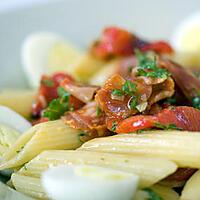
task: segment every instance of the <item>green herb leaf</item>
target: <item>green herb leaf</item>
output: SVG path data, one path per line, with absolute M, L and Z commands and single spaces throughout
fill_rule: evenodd
M 50 120 L 55 120 L 60 118 L 65 112 L 70 110 L 69 100 L 70 94 L 63 89 L 64 88 L 59 87 L 57 90 L 58 91 L 58 95 L 59 97 L 57 99 L 53 99 L 49 104 L 47 108 L 43 113 L 43 117 L 47 117 Z
M 148 200 L 165 200 L 163 198 L 159 196 L 156 192 L 149 188 L 146 188 L 142 190 L 146 192 L 147 192 L 149 197 L 148 196 Z
M 181 130 L 183 129 L 178 127 L 174 124 L 170 124 L 166 125 L 159 123 L 154 123 L 154 126 L 161 129 L 168 130 Z
M 135 109 L 138 104 L 137 99 L 137 97 L 136 96 L 132 96 L 130 100 L 129 99 L 129 104 L 127 105 L 131 108 L 129 109 Z
M 123 96 L 123 91 L 118 89 L 113 89 L 112 91 L 112 95 L 117 96 Z
M 156 57 L 154 57 L 154 59 L 149 58 L 145 53 L 141 53 L 138 49 L 136 52 L 136 54 L 135 52 L 138 62 L 137 76 L 141 76 L 157 78 L 166 78 L 170 76 L 170 74 L 166 69 L 160 68 L 157 65 Z
M 131 96 L 130 101 L 129 99 L 128 107 L 131 109 L 135 109 L 135 108 L 137 105 L 137 96 L 134 94 L 137 92 L 137 88 L 136 84 L 129 80 L 126 80 L 124 84 L 122 86 L 121 90 L 119 89 L 113 89 L 112 92 L 111 97 L 114 96 L 113 99 L 116 96 L 121 97 L 125 95 L 127 95 Z
M 117 125 L 118 125 L 116 121 L 114 121 L 113 120 L 112 125 L 111 131 L 115 132 Z
M 135 52 L 135 54 L 137 58 L 138 64 L 142 66 L 143 65 L 147 62 L 148 58 L 149 59 L 145 53 L 143 53 L 138 49 L 136 49 Z
M 177 100 L 175 96 L 174 96 L 170 98 L 168 98 L 163 102 L 165 103 L 169 103 L 167 104 L 173 105 L 177 103 Z
M 200 95 L 197 96 L 192 99 L 192 106 L 195 108 L 200 109 Z
M 68 102 L 69 100 L 70 95 L 67 91 L 66 92 L 64 88 L 60 87 L 58 87 L 57 92 L 58 92 L 58 96 L 62 99 L 62 101 Z
M 96 116 L 99 117 L 102 113 L 102 111 L 98 105 L 96 108 Z
M 136 84 L 135 84 L 131 81 L 130 80 L 126 80 L 124 84 L 122 86 L 122 91 L 126 94 L 131 96 L 132 95 L 136 92 L 137 92 L 137 89 Z

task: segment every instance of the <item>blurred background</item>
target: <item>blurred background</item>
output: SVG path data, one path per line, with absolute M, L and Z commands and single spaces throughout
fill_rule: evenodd
M 21 66 L 20 55 L 21 45 L 25 37 L 29 34 L 36 31 L 49 31 L 59 33 L 76 45 L 81 48 L 86 48 L 92 40 L 100 34 L 100 32 L 104 26 L 113 25 L 118 25 L 127 28 L 132 31 L 137 33 L 145 38 L 154 39 L 165 39 L 169 40 L 174 29 L 181 20 L 190 14 L 197 11 L 200 7 L 200 0 L 175 0 L 152 0 L 150 1 L 144 0 L 75 0 L 0 0 L 0 71 L 1 75 L 0 82 L 0 88 L 7 87 L 26 87 L 26 80 Z

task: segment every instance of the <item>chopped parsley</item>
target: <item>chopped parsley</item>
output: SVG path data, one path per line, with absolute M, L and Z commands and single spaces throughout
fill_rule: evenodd
M 130 108 L 131 109 L 135 109 L 137 107 L 138 103 L 137 97 L 136 96 L 132 96 L 130 100 L 129 101 L 128 105 Z
M 133 94 L 138 91 L 137 90 L 136 84 L 135 84 L 131 81 L 130 80 L 126 80 L 124 84 L 122 86 L 122 91 L 125 93 L 123 94 L 131 95 L 129 96 L 135 95 Z
M 200 109 L 200 94 L 198 95 L 192 99 L 192 106 L 195 108 Z
M 155 56 L 153 59 L 152 59 L 148 57 L 147 56 L 145 53 L 142 53 L 138 50 L 135 51 L 135 52 L 138 62 L 137 72 L 137 76 L 141 76 L 157 78 L 166 78 L 170 76 L 170 74 L 166 69 L 160 68 L 157 65 L 157 61 Z
M 79 141 L 82 143 L 85 141 L 84 138 L 81 138 L 87 136 L 89 134 L 85 131 L 80 131 L 79 135 L 78 133 Z
M 142 190 L 146 192 L 147 192 L 149 197 L 148 196 L 148 200 L 165 200 L 161 197 L 154 191 L 150 188 L 146 188 Z
M 177 100 L 175 96 L 174 96 L 170 98 L 168 98 L 163 102 L 171 105 L 175 105 L 177 102 Z
M 115 97 L 124 97 L 122 96 L 127 95 L 131 96 L 130 101 L 129 99 L 128 107 L 131 109 L 135 109 L 137 105 L 137 96 L 134 94 L 137 92 L 137 88 L 136 84 L 129 80 L 126 80 L 124 84 L 122 85 L 121 89 L 114 89 L 113 88 L 112 93 L 111 95 Z
M 123 96 L 124 94 L 122 90 L 117 89 L 113 89 L 112 91 L 112 95 L 117 96 Z
M 96 116 L 99 117 L 102 113 L 102 111 L 98 105 L 96 108 Z
M 160 123 L 156 123 L 153 125 L 157 128 L 163 129 L 166 130 L 182 130 L 182 129 L 178 127 L 174 124 L 170 124 L 166 125 Z
M 112 125 L 111 131 L 115 132 L 117 125 L 118 125 L 116 121 L 114 121 L 113 120 Z
M 57 99 L 53 99 L 49 104 L 47 108 L 43 113 L 43 117 L 47 117 L 50 120 L 55 120 L 60 118 L 65 112 L 70 110 L 71 106 L 70 108 L 69 100 L 70 94 L 63 89 L 65 88 L 59 87 L 57 90 L 58 94 L 58 98 Z
M 136 84 L 129 80 L 126 80 L 124 84 L 123 84 L 121 89 L 113 89 L 112 91 L 112 95 L 117 96 L 130 95 L 130 96 L 134 95 L 135 92 L 137 92 L 137 88 Z
M 135 132 L 139 134 L 142 133 L 143 133 L 148 130 L 152 130 L 150 129 L 146 129 L 148 128 L 144 129 L 140 129 Z

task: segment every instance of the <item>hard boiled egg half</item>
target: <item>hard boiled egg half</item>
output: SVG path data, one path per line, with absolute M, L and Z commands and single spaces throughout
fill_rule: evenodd
M 18 132 L 22 133 L 24 132 L 31 127 L 31 126 L 30 122 L 29 122 L 23 117 L 14 111 L 9 108 L 5 106 L 0 106 L 0 124 L 4 124 L 4 125 L 12 128 L 17 130 Z
M 183 20 L 177 27 L 174 31 L 174 32 L 171 39 L 171 43 L 175 50 L 176 51 L 175 58 L 177 61 L 186 66 L 186 65 L 193 66 L 199 66 L 200 64 L 200 11 L 196 13 L 192 14 Z
M 83 165 L 67 165 L 65 166 L 60 166 L 53 168 L 51 168 L 44 173 L 42 177 L 42 184 L 47 194 L 51 199 L 56 200 L 118 200 L 132 200 L 136 191 L 138 182 L 138 177 L 135 175 L 111 169 L 93 166 Z
M 22 64 L 31 87 L 38 87 L 40 80 L 42 74 L 51 74 L 55 72 L 64 71 L 69 72 L 73 64 L 80 58 L 82 54 L 80 50 L 67 41 L 61 36 L 57 34 L 48 32 L 38 32 L 30 35 L 25 39 L 22 48 L 21 54 Z

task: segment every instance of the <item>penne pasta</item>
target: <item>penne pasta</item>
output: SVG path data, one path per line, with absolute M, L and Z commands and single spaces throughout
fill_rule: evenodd
M 71 68 L 71 74 L 73 74 L 77 79 L 81 81 L 88 82 L 89 78 L 94 74 L 103 66 L 104 66 L 105 62 L 101 60 L 96 58 L 88 53 L 89 54 L 86 54 L 81 57 L 77 61 Z
M 8 107 L 14 110 L 18 113 L 25 117 L 29 117 L 31 112 L 31 107 L 36 95 L 36 93 L 35 91 L 23 90 L 17 90 L 19 91 L 13 90 L 4 90 L 0 92 L 0 105 L 3 105 Z
M 23 148 L 28 141 L 32 138 L 36 131 L 37 127 L 38 126 L 34 126 L 25 133 L 21 135 L 15 143 L 8 149 L 3 156 L 3 160 L 6 161 L 10 160 L 11 159 L 16 156 L 17 156 L 18 152 L 23 149 Z
M 158 158 L 153 158 L 137 156 L 123 155 L 116 155 L 108 153 L 89 152 L 85 151 L 56 150 L 52 151 L 46 151 L 42 153 L 36 157 L 19 170 L 18 173 L 27 176 L 40 177 L 41 173 L 48 169 L 49 167 L 68 164 L 83 164 L 92 165 L 111 168 L 131 173 L 137 174 L 141 178 L 140 183 L 140 187 L 146 187 L 156 183 L 162 179 L 166 177 L 176 171 L 177 167 L 173 162 L 164 159 Z
M 111 61 L 107 64 L 102 67 L 99 71 L 92 76 L 89 82 L 93 85 L 97 85 L 102 86 L 108 78 L 116 72 L 117 68 L 117 66 L 118 60 L 114 60 L 112 61 Z
M 200 168 L 200 135 L 198 132 L 166 131 L 148 131 L 142 134 L 124 134 L 108 137 L 101 138 L 92 140 L 83 144 L 79 150 L 116 153 L 124 154 L 148 156 L 165 158 L 175 162 L 180 167 Z
M 173 190 L 172 188 L 163 186 L 157 184 L 153 186 L 150 188 L 154 191 L 161 197 L 165 200 L 178 200 L 179 198 L 179 197 L 178 193 Z
M 186 183 L 184 187 L 182 192 L 181 197 L 180 199 L 183 200 L 199 200 L 200 198 L 200 188 L 199 190 L 200 182 L 200 170 L 198 170 L 195 174 L 194 173 Z
M 8 149 L 9 148 L 14 144 L 19 137 L 20 135 L 20 133 L 14 129 L 8 126 L 4 126 L 6 125 L 0 123 L 0 155 L 3 155 Z
M 0 156 L 2 156 L 8 149 L 9 148 L 1 144 L 0 145 Z
M 41 184 L 41 182 L 39 178 L 37 178 L 26 176 L 21 175 L 14 173 L 13 173 L 11 177 L 11 181 L 15 189 L 20 192 L 34 198 L 41 199 L 48 199 L 46 194 L 45 193 Z
M 80 139 L 80 131 L 69 127 L 64 124 L 61 120 L 57 120 L 39 124 L 33 127 L 29 130 L 17 140 L 15 144 L 5 153 L 0 164 L 0 170 L 11 168 L 15 168 L 20 166 L 29 161 L 34 157 L 44 150 L 53 149 L 74 149 L 80 146 L 83 143 Z
M 53 73 L 65 71 L 70 74 L 73 69 L 71 66 L 79 59 L 80 59 L 83 53 L 75 46 L 68 41 L 65 40 L 64 43 L 58 41 L 50 51 L 48 57 L 47 67 L 48 69 L 48 74 L 53 74 Z

